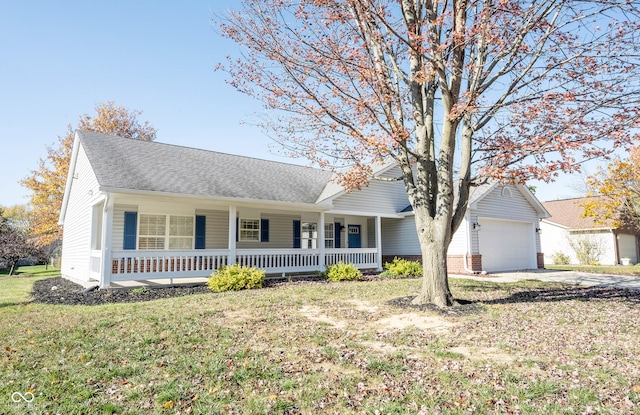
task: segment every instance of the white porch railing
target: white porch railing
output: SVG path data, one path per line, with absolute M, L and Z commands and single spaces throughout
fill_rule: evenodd
M 347 264 L 353 264 L 360 269 L 378 268 L 378 253 L 376 248 L 359 248 L 343 249 L 337 248 L 339 249 L 325 249 L 325 265 L 332 265 L 341 262 Z
M 237 250 L 236 257 L 236 262 L 242 265 L 263 269 L 268 273 L 297 272 L 311 272 L 320 270 L 319 261 L 319 250 L 295 249 L 285 249 L 255 250 L 247 249 L 245 250 Z
M 112 257 L 111 281 L 120 281 L 141 280 L 159 278 L 188 278 L 209 276 L 214 271 L 228 264 L 229 250 L 163 251 L 114 251 Z
M 229 264 L 229 250 L 149 251 L 122 250 L 124 251 L 113 251 L 111 263 L 111 281 L 130 281 L 154 279 L 207 277 L 216 270 Z M 267 250 L 247 249 L 238 249 L 236 253 L 236 263 L 265 270 L 266 273 L 301 272 L 312 272 L 321 271 L 319 250 L 293 249 L 271 249 Z M 377 268 L 378 264 L 377 260 L 378 254 L 376 248 L 360 248 L 356 249 L 343 248 L 339 249 L 326 249 L 324 264 L 329 265 L 340 262 L 353 264 L 360 269 Z M 101 257 L 100 252 L 96 251 L 98 255 L 91 254 L 91 271 L 93 275 L 95 263 L 99 274 Z

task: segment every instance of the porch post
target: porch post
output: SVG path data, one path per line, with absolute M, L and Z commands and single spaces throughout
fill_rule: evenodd
M 375 226 L 376 237 L 377 259 L 378 271 L 381 271 L 383 269 L 382 256 L 382 247 L 381 224 L 381 217 L 376 215 Z
M 319 265 L 320 271 L 323 271 L 325 266 L 325 216 L 324 212 L 320 212 L 320 215 L 318 225 L 318 239 L 319 261 Z
M 113 208 L 114 204 L 113 199 L 109 193 L 107 193 L 105 198 L 102 219 L 102 223 L 98 225 L 102 227 L 102 233 L 101 248 L 102 252 L 101 271 L 101 276 L 100 287 L 107 287 L 111 285 L 112 265 L 112 254 L 111 256 L 112 246 L 113 218 Z
M 228 264 L 230 265 L 236 263 L 236 246 L 237 224 L 237 208 L 234 204 L 229 207 L 229 222 L 228 247 L 229 251 Z

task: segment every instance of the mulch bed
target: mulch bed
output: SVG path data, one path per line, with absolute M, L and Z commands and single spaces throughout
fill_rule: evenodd
M 187 287 L 183 286 L 156 288 L 152 288 L 145 290 L 111 289 L 96 290 L 85 292 L 85 288 L 68 280 L 58 277 L 35 281 L 32 293 L 35 302 L 53 304 L 80 305 L 97 305 L 109 303 L 118 303 L 137 302 L 211 292 L 208 287 L 204 285 Z
M 96 305 L 114 303 L 142 302 L 159 299 L 177 297 L 195 294 L 208 293 L 213 293 L 206 285 L 162 287 L 143 289 L 108 289 L 85 291 L 84 287 L 61 277 L 56 277 L 36 281 L 33 286 L 32 296 L 34 302 L 52 304 L 79 305 Z M 298 277 L 290 279 L 274 278 L 265 279 L 263 284 L 265 288 L 287 284 L 292 285 L 314 283 L 328 283 L 325 278 L 313 276 L 307 276 L 303 278 Z M 365 279 L 372 280 L 377 277 L 372 276 L 368 278 L 365 275 Z

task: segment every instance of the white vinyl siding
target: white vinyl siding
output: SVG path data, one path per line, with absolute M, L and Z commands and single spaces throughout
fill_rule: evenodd
M 466 220 L 467 219 L 463 220 L 458 229 L 454 234 L 450 243 L 448 251 L 448 255 L 463 255 L 467 253 L 469 248 L 467 245 L 468 237 L 468 225 Z M 473 229 L 471 232 L 474 233 Z
M 335 199 L 333 203 L 333 209 L 337 211 L 370 212 L 394 215 L 401 211 L 409 205 L 408 199 L 403 181 L 389 181 L 371 180 L 368 187 L 364 187 L 359 191 L 344 194 Z M 393 168 L 388 172 L 382 175 L 382 177 L 391 178 L 398 177 L 399 173 L 397 168 Z M 363 239 L 363 244 L 366 243 Z
M 376 222 L 375 218 L 368 218 L 366 224 L 367 237 L 366 241 L 366 245 L 362 245 L 371 248 L 376 247 L 376 241 L 375 222 Z
M 79 145 L 74 173 L 76 178 L 72 179 L 64 222 L 64 236 L 62 250 L 61 274 L 72 279 L 83 281 L 89 281 L 90 252 L 91 246 L 92 216 L 94 200 L 98 193 L 98 183 L 82 146 Z
M 385 256 L 398 255 L 421 255 L 421 250 L 417 234 L 414 216 L 409 216 L 402 219 L 396 219 L 382 218 L 382 254 Z M 466 224 L 464 221 L 458 230 L 453 236 L 449 249 L 448 254 L 453 255 L 461 255 L 467 252 L 466 241 Z
M 196 210 L 196 215 L 206 217 L 205 222 L 205 247 L 208 249 L 228 249 L 229 214 L 228 211 L 218 210 Z
M 382 218 L 381 222 L 382 232 L 382 253 L 384 256 L 403 255 L 421 255 L 421 251 L 416 230 L 414 216 L 410 216 L 400 219 Z

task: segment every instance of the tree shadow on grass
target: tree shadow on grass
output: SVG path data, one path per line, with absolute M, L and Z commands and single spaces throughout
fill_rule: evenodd
M 389 305 L 401 308 L 435 312 L 443 316 L 460 316 L 480 314 L 486 311 L 486 305 L 528 303 L 546 303 L 570 301 L 596 302 L 601 301 L 612 301 L 625 303 L 631 306 L 640 306 L 640 290 L 636 290 L 596 286 L 588 287 L 562 284 L 564 285 L 553 287 L 541 287 L 537 288 L 512 286 L 506 287 L 497 284 L 489 286 L 485 284 L 468 284 L 460 290 L 469 294 L 467 298 L 456 299 L 458 304 L 443 309 L 432 304 L 417 305 L 411 304 L 414 296 L 397 298 L 387 301 Z M 479 292 L 490 295 L 485 298 L 477 298 Z
M 31 301 L 23 301 L 19 302 L 0 302 L 0 309 L 2 308 L 18 306 L 25 305 L 29 303 Z
M 480 301 L 485 304 L 504 304 L 521 303 L 540 302 L 544 303 L 570 301 L 582 301 L 586 302 L 593 301 L 610 301 L 623 302 L 633 306 L 640 305 L 640 290 L 625 289 L 610 287 L 603 287 L 595 286 L 589 287 L 570 285 L 566 285 L 559 287 L 549 287 L 514 290 L 506 297 L 484 300 Z

